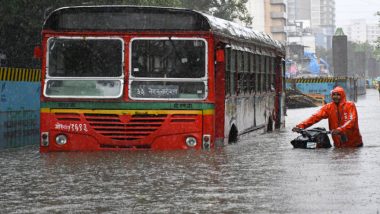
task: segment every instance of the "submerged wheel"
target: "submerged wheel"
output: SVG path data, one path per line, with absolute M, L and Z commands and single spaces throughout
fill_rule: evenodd
M 238 131 L 235 125 L 233 125 L 230 130 L 229 135 L 228 142 L 229 144 L 236 143 L 238 139 Z
M 269 117 L 267 127 L 267 132 L 272 132 L 274 130 L 273 127 L 273 122 L 272 117 Z

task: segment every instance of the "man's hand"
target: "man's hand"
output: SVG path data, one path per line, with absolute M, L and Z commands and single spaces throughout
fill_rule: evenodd
M 301 128 L 297 127 L 293 127 L 292 130 L 293 132 L 297 132 L 297 133 L 301 132 Z
M 341 133 L 342 132 L 337 129 L 333 129 L 331 132 L 332 135 L 340 135 Z

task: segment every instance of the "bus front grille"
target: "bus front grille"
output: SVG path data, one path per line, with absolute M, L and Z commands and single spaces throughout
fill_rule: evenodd
M 197 118 L 198 120 L 198 115 L 196 114 L 173 114 L 172 116 L 171 114 L 170 122 L 173 123 L 192 123 L 196 122 Z
M 78 121 L 82 120 L 80 118 L 80 114 L 74 113 L 55 113 L 55 116 L 58 121 Z
M 121 115 L 105 114 L 100 114 L 84 113 L 85 118 L 92 128 L 100 134 L 104 136 L 113 140 L 122 141 L 129 141 L 140 140 L 145 138 L 160 128 L 165 121 L 168 115 L 158 114 L 160 115 L 150 114 Z

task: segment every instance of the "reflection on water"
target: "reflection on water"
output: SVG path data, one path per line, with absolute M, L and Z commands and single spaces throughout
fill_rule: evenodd
M 289 141 L 298 135 L 291 132 L 291 127 L 317 109 L 306 109 L 288 110 L 287 128 L 266 135 L 246 136 L 236 144 L 220 149 L 208 151 L 171 151 L 165 152 L 147 151 L 127 152 L 60 153 L 40 154 L 37 147 L 30 147 L 0 151 L 0 205 L 1 213 L 340 213 L 378 213 L 380 208 L 380 183 L 377 178 L 380 173 L 380 147 L 375 124 L 380 118 L 378 95 L 374 89 L 358 102 L 359 120 L 365 146 L 359 149 L 329 149 L 311 150 L 293 149 Z M 327 127 L 327 122 L 318 125 Z

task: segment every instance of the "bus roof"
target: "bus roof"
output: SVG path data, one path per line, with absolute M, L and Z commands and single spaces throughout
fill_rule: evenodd
M 61 31 L 113 31 L 117 32 L 142 31 L 210 31 L 218 35 L 232 39 L 236 39 L 263 45 L 269 46 L 283 50 L 283 46 L 280 42 L 273 39 L 268 35 L 240 25 L 236 23 L 222 19 L 200 12 L 188 9 L 159 7 L 141 6 L 111 5 L 103 6 L 82 6 L 62 7 L 52 12 L 45 21 L 43 28 L 44 30 Z

